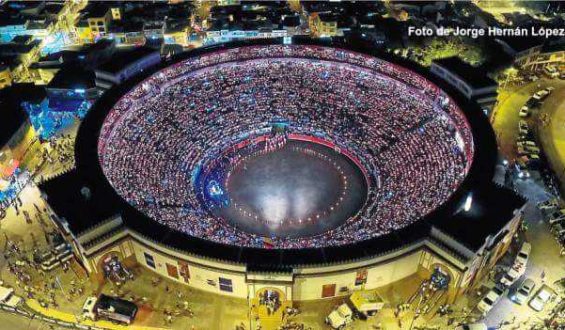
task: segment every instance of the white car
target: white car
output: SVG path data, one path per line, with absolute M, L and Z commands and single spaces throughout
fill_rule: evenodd
M 543 285 L 539 290 L 532 300 L 530 301 L 529 306 L 533 309 L 538 312 L 543 310 L 546 304 L 552 297 L 554 293 L 554 291 L 546 285 Z
M 530 115 L 530 111 L 528 107 L 529 106 L 524 106 L 520 109 L 519 113 L 519 117 L 524 118 L 528 117 Z
M 533 290 L 535 286 L 535 282 L 532 279 L 528 278 L 523 281 L 523 282 L 520 287 L 517 291 L 511 298 L 511 300 L 520 305 L 527 301 Z
M 507 287 L 509 287 L 513 285 L 525 272 L 525 265 L 515 265 L 501 278 L 500 283 Z
M 336 329 L 342 329 L 352 322 L 353 317 L 353 313 L 347 304 L 343 304 L 329 314 L 326 318 L 326 322 L 331 328 Z
M 15 296 L 14 290 L 13 288 L 9 288 L 2 286 L 0 286 L 0 303 L 7 306 L 14 308 L 21 304 L 23 300 L 22 298 L 16 295 Z
M 484 315 L 486 315 L 500 299 L 505 293 L 506 289 L 495 286 L 485 295 L 482 300 L 478 303 L 477 308 Z
M 524 148 L 531 147 L 535 147 L 537 146 L 535 142 L 530 140 L 525 140 L 527 141 L 517 142 L 517 146 L 520 147 Z
M 91 296 L 86 299 L 82 309 L 82 316 L 85 320 L 86 319 L 96 320 L 96 316 L 94 310 L 95 305 L 97 301 L 97 297 L 93 296 Z
M 525 120 L 521 120 L 520 119 L 519 124 L 520 131 L 525 130 L 527 131 L 529 128 L 529 127 L 526 121 Z
M 537 100 L 542 100 L 550 94 L 550 91 L 544 89 L 537 92 L 533 95 L 533 98 Z
M 521 247 L 515 259 L 515 264 L 521 264 L 525 266 L 527 264 L 531 250 L 531 244 L 527 242 L 524 242 Z

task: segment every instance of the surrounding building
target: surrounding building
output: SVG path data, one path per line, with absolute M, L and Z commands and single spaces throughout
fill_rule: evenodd
M 113 85 L 119 84 L 127 80 L 145 70 L 161 62 L 161 56 L 159 51 L 146 47 L 141 47 L 128 50 L 120 51 L 116 52 L 112 58 L 104 64 L 99 67 L 95 70 L 96 80 L 96 86 L 104 90 L 110 89 Z
M 494 104 L 496 104 L 498 83 L 487 75 L 485 71 L 466 63 L 457 57 L 451 57 L 433 61 L 429 71 L 447 82 L 458 90 L 468 99 L 477 102 L 487 113 L 491 111 Z
M 16 84 L 0 90 L 0 114 L 3 118 L 0 121 L 0 207 L 3 207 L 12 200 L 30 177 L 20 177 L 21 170 L 20 165 L 27 162 L 35 154 L 40 153 L 41 142 L 24 109 L 22 108 L 21 103 L 25 101 L 36 101 L 44 97 L 44 89 L 31 84 Z
M 311 28 L 313 35 L 320 37 L 331 37 L 339 35 L 340 30 L 338 28 L 338 21 L 336 17 L 330 13 L 315 13 L 310 13 L 309 20 L 309 24 Z
M 565 71 L 565 42 L 561 41 L 562 42 L 545 43 L 542 45 L 536 45 L 515 55 L 515 64 L 524 69 L 532 71 L 536 71 L 542 69 L 548 65 L 553 65 L 561 72 Z

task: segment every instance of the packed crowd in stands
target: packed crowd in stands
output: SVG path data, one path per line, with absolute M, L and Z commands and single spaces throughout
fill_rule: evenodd
M 369 195 L 364 209 L 339 227 L 317 236 L 297 238 L 271 237 L 268 243 L 277 248 L 298 248 L 348 244 L 386 234 L 410 224 L 433 210 L 447 200 L 464 178 L 472 161 L 473 152 L 472 135 L 464 115 L 437 87 L 418 75 L 379 59 L 342 50 L 311 46 L 277 46 L 248 47 L 212 53 L 180 62 L 157 73 L 135 87 L 115 104 L 103 125 L 99 142 L 99 159 L 105 174 L 118 193 L 131 204 L 162 224 L 196 237 L 237 246 L 263 247 L 265 238 L 235 229 L 223 219 L 214 217 L 200 201 L 195 179 L 204 166 L 235 145 L 255 140 L 272 132 L 273 122 L 286 120 L 287 132 L 320 137 L 355 155 L 362 163 L 370 182 Z M 277 145 L 284 143 L 284 137 L 279 136 L 275 141 Z

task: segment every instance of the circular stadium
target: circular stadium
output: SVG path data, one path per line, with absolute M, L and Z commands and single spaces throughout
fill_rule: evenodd
M 476 143 L 467 117 L 452 99 L 433 83 L 413 71 L 377 58 L 348 50 L 309 45 L 255 45 L 199 53 L 149 73 L 141 80 L 106 97 L 97 107 L 105 110 L 88 117 L 81 131 L 97 129 L 96 142 L 79 137 L 76 164 L 103 175 L 124 206 L 174 232 L 203 241 L 246 248 L 293 249 L 323 248 L 354 244 L 389 236 L 428 218 L 455 196 L 472 168 Z M 93 154 L 97 154 L 98 165 L 92 164 Z

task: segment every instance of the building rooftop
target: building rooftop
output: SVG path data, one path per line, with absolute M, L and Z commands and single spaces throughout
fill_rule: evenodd
M 76 65 L 71 65 L 63 67 L 60 71 L 58 71 L 52 79 L 47 86 L 48 89 L 52 88 L 55 89 L 88 89 L 96 87 L 95 82 L 95 75 L 93 71 L 84 69 L 82 66 Z
M 13 43 L 9 43 L 1 44 L 0 42 L 0 55 L 4 56 L 5 55 L 19 55 L 29 53 L 40 41 L 38 40 L 33 41 L 35 42 L 31 42 L 27 44 Z
M 42 87 L 31 84 L 15 84 L 0 90 L 0 148 L 2 148 L 11 138 L 18 129 L 28 120 L 28 116 L 20 104 L 25 101 L 39 101 L 45 97 L 45 91 Z
M 519 53 L 526 50 L 530 49 L 530 48 L 542 45 L 546 39 L 542 37 L 522 37 L 518 38 L 509 36 L 510 37 L 498 37 L 496 38 L 511 48 L 514 52 Z
M 475 67 L 465 62 L 458 57 L 448 57 L 450 58 L 437 59 L 432 62 L 446 69 L 453 74 L 456 75 L 469 84 L 474 88 L 479 88 L 489 86 L 496 86 L 497 82 L 487 76 L 486 72 L 479 67 Z
M 475 251 L 483 245 L 487 237 L 497 235 L 513 216 L 513 212 L 523 206 L 527 202 L 524 198 L 518 195 L 511 190 L 493 185 L 488 189 L 471 191 L 472 201 L 470 210 L 467 212 L 463 210 L 463 205 L 455 213 L 452 217 L 436 224 L 436 227 L 452 237 L 456 238 L 460 242 L 470 249 Z
M 81 11 L 82 15 L 82 18 L 86 19 L 91 18 L 100 18 L 105 16 L 106 14 L 110 9 L 110 4 L 105 2 L 89 2 L 89 4 Z
M 120 71 L 129 65 L 138 61 L 151 54 L 159 53 L 160 52 L 152 48 L 146 47 L 135 47 L 135 48 L 124 50 L 120 50 L 116 51 L 112 57 L 105 63 L 98 68 L 98 70 L 111 73 L 116 73 Z
M 90 182 L 75 169 L 63 175 L 48 181 L 40 185 L 41 189 L 47 194 L 51 206 L 57 215 L 65 218 L 68 222 L 70 229 L 73 233 L 78 234 L 119 213 L 119 202 L 106 199 L 107 192 L 101 190 L 97 184 Z
M 565 38 L 561 38 L 561 39 L 548 42 L 545 43 L 542 48 L 542 53 L 550 53 L 554 52 L 565 51 Z
M 117 21 L 112 21 L 112 22 L 109 27 L 109 32 L 112 33 L 125 33 L 142 32 L 144 26 L 143 22 L 139 21 L 127 20 L 121 20 Z

